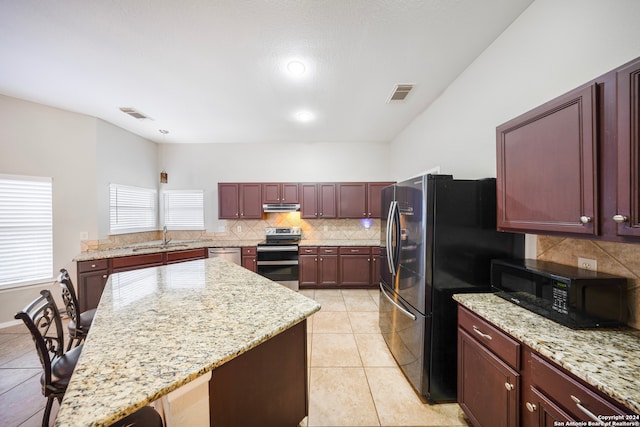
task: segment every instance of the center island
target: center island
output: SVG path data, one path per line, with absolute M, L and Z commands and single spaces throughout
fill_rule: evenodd
M 56 418 L 55 426 L 107 426 L 179 389 L 204 375 L 213 374 L 209 383 L 210 425 L 232 425 L 250 413 L 262 421 L 260 425 L 297 425 L 308 413 L 306 318 L 321 308 L 317 302 L 239 266 L 219 258 L 213 258 L 113 274 L 109 278 L 79 360 Z

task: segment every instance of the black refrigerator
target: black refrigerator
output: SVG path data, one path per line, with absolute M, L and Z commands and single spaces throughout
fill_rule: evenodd
M 524 258 L 524 234 L 496 232 L 496 183 L 494 178 L 475 180 L 458 180 L 449 175 L 426 175 L 383 188 L 382 200 L 379 325 L 384 338 L 399 366 L 423 400 L 434 403 L 455 401 L 457 380 L 457 306 L 451 295 L 457 293 L 490 292 L 490 260 L 496 258 Z

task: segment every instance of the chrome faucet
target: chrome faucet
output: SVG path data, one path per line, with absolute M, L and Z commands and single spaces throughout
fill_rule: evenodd
M 162 245 L 166 245 L 170 242 L 170 238 L 168 241 L 167 239 L 167 228 L 166 224 L 163 228 L 162 239 Z

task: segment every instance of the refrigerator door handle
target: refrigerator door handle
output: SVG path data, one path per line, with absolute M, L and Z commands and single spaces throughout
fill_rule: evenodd
M 386 297 L 388 301 L 392 304 L 402 313 L 413 320 L 417 320 L 417 317 L 413 314 L 397 303 L 389 296 L 385 290 L 381 282 L 380 285 L 380 289 L 383 295 Z
M 395 254 L 397 251 L 397 247 L 399 235 L 400 234 L 396 233 L 396 241 L 392 246 L 393 231 L 394 227 L 397 227 L 398 206 L 397 201 L 392 201 L 390 207 L 387 218 L 386 241 L 387 261 L 389 270 L 391 274 L 395 276 L 397 272 Z

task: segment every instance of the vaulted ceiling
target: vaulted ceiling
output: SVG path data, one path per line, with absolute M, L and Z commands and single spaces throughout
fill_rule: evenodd
M 379 142 L 391 140 L 445 90 L 447 86 L 531 4 L 533 0 L 121 0 L 97 1 L 1 0 L 0 5 L 0 94 L 32 101 L 96 117 L 160 143 Z M 397 84 L 414 86 L 403 101 L 388 101 Z M 292 60 L 304 64 L 304 74 L 294 77 L 287 69 Z M 119 110 L 124 107 L 131 108 L 149 118 L 139 120 Z

